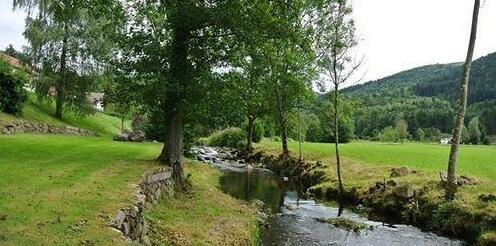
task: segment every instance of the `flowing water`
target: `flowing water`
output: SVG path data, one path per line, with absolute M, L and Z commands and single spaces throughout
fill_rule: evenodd
M 275 214 L 269 218 L 269 227 L 263 229 L 263 235 L 262 240 L 264 245 L 355 245 L 360 246 L 371 245 L 396 245 L 400 246 L 413 245 L 417 246 L 424 245 L 465 245 L 461 241 L 439 236 L 433 233 L 423 231 L 415 227 L 406 225 L 388 225 L 381 222 L 371 221 L 363 216 L 345 209 L 342 217 L 369 225 L 372 229 L 356 233 L 347 231 L 316 220 L 322 218 L 335 218 L 338 213 L 338 206 L 326 205 L 310 200 L 299 199 L 295 188 L 291 180 L 285 181 L 265 170 L 245 168 L 240 164 L 232 162 L 215 160 L 213 165 L 221 169 L 224 173 L 220 181 L 222 190 L 233 197 L 248 201 L 255 200 L 262 200 Z

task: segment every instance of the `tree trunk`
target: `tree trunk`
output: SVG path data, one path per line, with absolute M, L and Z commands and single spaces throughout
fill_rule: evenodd
M 63 109 L 65 96 L 64 94 L 65 92 L 63 87 L 64 86 L 60 84 L 61 83 L 63 82 L 59 82 L 59 84 L 59 85 L 56 86 L 56 94 L 57 92 L 56 99 L 56 106 L 55 117 L 58 119 L 62 119 L 63 115 Z M 63 79 L 65 78 L 60 78 Z
M 169 75 L 169 86 L 164 101 L 167 131 L 166 140 L 162 151 L 158 159 L 161 162 L 172 167 L 173 171 L 173 177 L 179 187 L 184 187 L 183 176 L 182 156 L 183 152 L 184 124 L 184 118 L 182 106 L 185 95 L 185 87 L 191 83 L 188 69 L 190 66 L 188 59 L 188 53 L 189 31 L 184 29 L 175 28 L 173 34 L 172 48 L 170 60 L 171 60 Z
M 335 152 L 337 169 L 338 183 L 338 192 L 339 190 L 338 199 L 341 204 L 342 202 L 344 191 L 341 172 L 341 163 L 339 151 L 339 121 L 338 108 L 339 110 L 338 103 L 338 84 L 335 84 L 334 99 L 334 132 Z M 338 214 L 339 216 L 342 214 Z
M 458 110 L 454 129 L 448 166 L 447 179 L 445 198 L 448 200 L 454 200 L 457 190 L 456 170 L 460 139 L 461 137 L 467 104 L 468 85 L 469 83 L 470 73 L 474 50 L 477 31 L 478 18 L 480 5 L 480 0 L 475 0 L 473 14 L 470 39 L 466 60 L 464 66 L 464 70 L 460 85 L 460 88 L 458 104 Z
M 278 114 L 278 118 L 282 148 L 282 155 L 284 158 L 288 158 L 290 156 L 288 147 L 287 138 L 287 125 L 284 108 L 282 95 L 280 86 L 278 83 L 277 88 L 277 98 Z
M 160 155 L 158 159 L 159 161 L 172 167 L 173 171 L 173 177 L 176 182 L 180 182 L 177 184 L 182 184 L 183 178 L 182 153 L 183 155 L 183 114 L 179 111 L 174 111 L 168 119 L 167 127 L 168 125 L 166 140 L 164 146 Z
M 300 109 L 301 107 L 300 102 L 300 98 L 298 98 L 298 133 L 298 148 L 299 156 L 298 160 L 301 161 L 302 159 L 302 137 L 301 120 L 301 115 Z
M 246 149 L 247 153 L 249 153 L 253 152 L 253 138 L 254 120 L 255 120 L 254 116 L 250 113 L 249 113 L 248 117 L 247 142 Z
M 62 119 L 63 115 L 63 110 L 65 99 L 65 84 L 67 79 L 66 76 L 66 65 L 67 53 L 68 31 L 68 27 L 66 23 L 64 23 L 64 36 L 62 42 L 62 49 L 60 59 L 59 81 L 58 82 L 56 86 L 56 94 L 57 92 L 56 101 L 56 108 L 55 117 L 58 119 Z

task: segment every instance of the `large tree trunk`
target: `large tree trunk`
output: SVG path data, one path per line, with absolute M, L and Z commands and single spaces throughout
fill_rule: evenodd
M 466 60 L 464 66 L 464 72 L 461 80 L 458 104 L 458 111 L 454 128 L 451 149 L 449 157 L 447 183 L 445 196 L 447 200 L 454 200 L 457 190 L 456 168 L 457 164 L 457 158 L 459 150 L 459 145 L 462 132 L 467 104 L 468 85 L 469 83 L 470 73 L 474 50 L 477 31 L 478 18 L 480 5 L 480 0 L 475 0 L 469 45 Z
M 255 118 L 254 118 L 253 114 L 250 113 L 249 112 L 248 117 L 247 142 L 246 149 L 247 153 L 249 153 L 253 152 L 253 138 L 254 122 Z
M 55 117 L 58 119 L 62 119 L 63 115 L 63 110 L 65 99 L 65 84 L 67 79 L 66 74 L 67 76 L 66 69 L 67 50 L 68 34 L 68 27 L 66 23 L 64 23 L 64 36 L 62 42 L 62 49 L 60 59 L 59 81 L 58 82 L 56 86 L 56 108 Z
M 278 118 L 280 134 L 282 146 L 282 156 L 287 159 L 290 155 L 287 140 L 287 122 L 284 108 L 283 97 L 280 86 L 278 83 L 277 88 L 277 96 Z
M 158 159 L 161 162 L 172 167 L 174 180 L 178 186 L 183 186 L 183 172 L 182 159 L 183 149 L 184 127 L 184 117 L 182 109 L 183 99 L 185 91 L 185 87 L 191 82 L 188 70 L 190 66 L 188 59 L 188 53 L 189 31 L 181 28 L 174 28 L 173 36 L 170 71 L 169 72 L 169 81 L 170 85 L 167 89 L 167 95 L 165 95 L 165 116 L 167 131 L 166 140 L 162 151 Z
M 179 111 L 174 111 L 171 115 L 167 120 L 168 121 L 167 126 L 168 126 L 166 140 L 163 148 L 158 160 L 172 167 L 173 171 L 173 177 L 176 182 L 182 183 L 183 179 L 183 168 L 182 164 L 183 144 L 183 114 Z

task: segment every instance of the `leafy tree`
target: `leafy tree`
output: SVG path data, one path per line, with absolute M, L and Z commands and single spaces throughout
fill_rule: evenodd
M 468 128 L 469 138 L 469 142 L 472 144 L 479 144 L 479 143 L 481 139 L 481 131 L 479 127 L 479 119 L 477 116 L 470 121 Z
M 460 91 L 459 99 L 457 104 L 458 110 L 455 125 L 453 132 L 453 138 L 449 158 L 447 176 L 447 183 L 445 196 L 447 200 L 454 200 L 457 190 L 456 166 L 459 146 L 467 105 L 467 101 L 468 87 L 473 56 L 477 31 L 478 20 L 480 4 L 480 0 L 475 0 L 472 21 L 471 32 L 469 44 L 466 61 L 465 61 L 463 74 L 459 89 Z
M 408 123 L 403 119 L 401 119 L 396 122 L 395 128 L 397 132 L 397 135 L 399 139 L 402 143 L 407 139 L 409 134 L 408 131 Z
M 317 55 L 319 70 L 324 78 L 329 81 L 332 86 L 333 91 L 331 94 L 333 98 L 334 136 L 336 162 L 337 168 L 339 195 L 339 199 L 343 198 L 344 191 L 341 172 L 341 161 L 339 153 L 339 130 L 340 116 L 339 112 L 340 108 L 339 102 L 340 98 L 339 90 L 341 85 L 349 80 L 359 67 L 361 62 L 353 63 L 353 58 L 351 54 L 351 50 L 357 43 L 355 36 L 355 31 L 354 24 L 350 17 L 352 10 L 352 6 L 345 0 L 343 1 L 323 1 L 322 5 L 318 6 L 315 15 L 310 15 L 309 19 L 312 20 L 315 16 L 315 22 L 312 24 L 316 27 L 314 47 Z M 338 216 L 342 215 L 339 212 Z
M 240 42 L 239 40 L 255 36 L 266 36 L 280 30 L 277 15 L 273 15 L 273 8 L 287 5 L 277 2 L 253 2 L 238 0 L 222 0 L 206 1 L 188 0 L 156 1 L 135 4 L 126 16 L 126 21 L 122 29 L 123 34 L 119 41 L 121 51 L 118 59 L 122 73 L 131 78 L 141 96 L 141 102 L 154 118 L 164 133 L 164 147 L 158 159 L 162 163 L 172 166 L 174 178 L 181 184 L 183 179 L 182 158 L 185 136 L 189 129 L 194 129 L 197 122 L 202 120 L 209 112 L 202 99 L 214 93 L 215 83 L 221 81 L 214 71 L 219 68 L 229 68 L 234 50 Z M 223 95 L 218 104 L 228 104 L 223 99 L 233 98 L 229 95 Z M 131 6 L 124 6 L 124 10 Z
M 107 22 L 104 15 L 98 11 L 94 11 L 100 4 L 96 1 L 60 0 L 62 1 L 13 0 L 14 9 L 28 9 L 28 13 L 36 13 L 36 17 L 28 16 L 26 20 L 26 28 L 24 34 L 31 46 L 32 61 L 40 73 L 39 78 L 36 83 L 36 89 L 40 98 L 49 99 L 50 92 L 54 87 L 56 94 L 56 107 L 55 116 L 60 119 L 63 115 L 63 110 L 66 105 L 82 112 L 88 109 L 86 101 L 86 92 L 91 88 L 89 83 L 93 80 L 92 75 L 101 72 L 102 64 L 98 62 L 98 57 L 106 52 L 106 47 L 103 37 L 106 31 L 102 30 Z
M 423 142 L 421 141 L 424 141 L 425 137 L 425 133 L 423 129 L 422 128 L 418 128 L 415 132 L 415 140 Z
M 378 137 L 380 142 L 396 142 L 399 140 L 398 131 L 394 128 L 390 126 L 381 130 Z

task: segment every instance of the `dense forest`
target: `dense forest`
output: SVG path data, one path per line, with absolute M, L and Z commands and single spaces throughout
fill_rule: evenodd
M 354 134 L 357 138 L 378 139 L 382 130 L 395 125 L 398 120 L 403 119 L 407 122 L 410 137 L 417 140 L 436 140 L 450 133 L 454 124 L 455 108 L 455 103 L 458 96 L 457 86 L 461 77 L 462 63 L 439 64 L 424 66 L 401 72 L 385 78 L 349 87 L 343 90 L 358 106 L 353 108 Z M 468 110 L 465 124 L 470 131 L 470 121 L 479 122 L 478 127 L 481 134 L 480 142 L 488 135 L 496 135 L 496 52 L 474 61 L 469 87 Z M 424 137 L 419 136 L 419 129 L 425 133 Z

